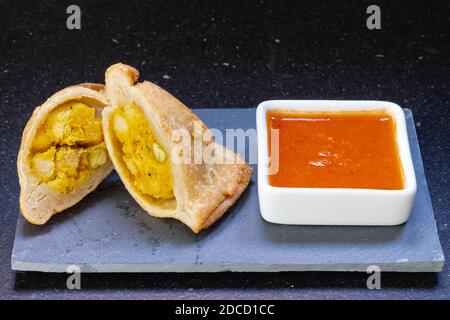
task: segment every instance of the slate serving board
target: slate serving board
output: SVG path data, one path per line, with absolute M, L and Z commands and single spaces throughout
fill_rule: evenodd
M 269 272 L 288 271 L 366 271 L 368 266 L 376 264 L 384 271 L 413 272 L 437 272 L 442 270 L 444 257 L 438 236 L 432 207 L 425 177 L 411 110 L 405 109 L 409 136 L 418 185 L 416 200 L 409 220 L 405 225 L 391 227 L 329 226 L 289 226 L 272 224 L 263 220 L 259 212 L 256 178 L 256 170 L 249 188 L 223 218 L 211 228 L 197 235 L 176 220 L 153 218 L 145 213 L 129 195 L 115 173 L 102 183 L 96 191 L 86 197 L 81 203 L 61 214 L 54 217 L 45 226 L 36 226 L 28 223 L 19 215 L 11 261 L 13 270 L 53 272 L 66 272 L 69 265 L 78 265 L 83 272 L 192 272 L 253 271 Z M 208 126 L 222 130 L 229 128 L 255 128 L 255 109 L 197 109 L 196 112 Z

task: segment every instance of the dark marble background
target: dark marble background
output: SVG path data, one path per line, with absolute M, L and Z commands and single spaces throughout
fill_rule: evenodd
M 365 288 L 367 275 L 359 273 L 300 273 L 140 274 L 87 274 L 82 277 L 82 290 L 76 292 L 65 289 L 66 274 L 13 273 L 9 265 L 18 211 L 18 186 L 15 162 L 22 130 L 33 109 L 56 91 L 68 85 L 86 81 L 102 81 L 104 69 L 119 60 L 137 67 L 143 78 L 156 82 L 166 88 L 190 107 L 255 107 L 259 102 L 269 99 L 369 99 L 390 100 L 413 110 L 434 209 L 444 252 L 448 258 L 450 239 L 449 227 L 450 189 L 449 184 L 450 156 L 450 69 L 450 5 L 445 1 L 375 1 L 382 8 L 382 30 L 369 31 L 366 27 L 366 8 L 373 1 L 133 1 L 10 1 L 0 0 L 0 153 L 1 157 L 0 216 L 0 298 L 85 298 L 90 299 L 113 298 L 277 298 L 286 299 L 309 298 L 450 298 L 450 271 L 447 263 L 440 274 L 383 274 L 382 290 L 372 291 Z M 79 4 L 82 12 L 82 29 L 69 31 L 66 27 L 66 9 L 69 4 Z

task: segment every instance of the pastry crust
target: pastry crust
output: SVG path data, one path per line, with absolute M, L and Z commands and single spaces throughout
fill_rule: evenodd
M 218 220 L 239 197 L 249 183 L 252 173 L 252 169 L 239 155 L 209 139 L 202 139 L 203 147 L 214 145 L 216 154 L 222 154 L 231 161 L 222 164 L 206 163 L 187 163 L 173 162 L 172 151 L 182 143 L 173 138 L 173 132 L 180 129 L 194 134 L 194 123 L 200 124 L 202 134 L 206 133 L 207 128 L 191 110 L 165 90 L 150 82 L 146 81 L 136 84 L 138 77 L 138 71 L 130 66 L 118 63 L 108 68 L 105 75 L 106 90 L 111 106 L 103 111 L 103 127 L 106 145 L 115 169 L 129 192 L 142 208 L 152 216 L 178 219 L 189 227 L 196 233 L 208 227 Z M 166 200 L 158 200 L 142 194 L 133 185 L 127 169 L 121 159 L 121 152 L 117 146 L 112 127 L 112 116 L 119 107 L 134 102 L 145 114 L 154 134 L 158 141 L 171 156 L 171 167 L 174 184 L 174 199 Z M 189 157 L 194 157 L 193 152 Z
M 75 100 L 85 101 L 88 105 L 96 108 L 97 113 L 101 114 L 103 108 L 107 106 L 107 102 L 103 85 L 91 83 L 85 83 L 68 87 L 59 91 L 52 96 L 43 104 L 35 109 L 23 132 L 21 145 L 18 156 L 17 164 L 20 188 L 20 209 L 23 216 L 31 223 L 41 225 L 48 221 L 53 215 L 62 211 L 74 205 L 97 187 L 103 179 L 107 177 L 113 168 L 111 161 L 109 160 L 102 166 L 95 170 L 89 178 L 83 183 L 75 188 L 73 192 L 67 194 L 54 191 L 44 183 L 42 183 L 32 174 L 29 159 L 31 145 L 38 129 L 44 122 L 50 111 L 64 103 L 70 100 Z

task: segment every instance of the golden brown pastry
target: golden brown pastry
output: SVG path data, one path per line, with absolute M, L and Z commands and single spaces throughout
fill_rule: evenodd
M 129 192 L 142 208 L 152 216 L 177 219 L 189 226 L 196 233 L 212 224 L 221 217 L 238 198 L 248 185 L 252 172 L 251 167 L 237 154 L 214 142 L 209 131 L 193 112 L 169 93 L 153 83 L 146 81 L 135 84 L 138 77 L 138 70 L 123 64 L 115 64 L 106 70 L 105 79 L 107 96 L 111 106 L 103 111 L 103 126 L 106 145 L 115 169 Z M 201 149 L 211 151 L 216 159 L 226 159 L 226 163 L 218 161 L 201 161 L 203 155 L 197 153 L 199 149 L 193 146 L 195 138 L 200 142 Z
M 96 188 L 101 181 L 111 172 L 113 168 L 108 156 L 103 136 L 101 113 L 107 102 L 103 85 L 87 83 L 68 87 L 56 93 L 43 104 L 35 109 L 24 130 L 17 162 L 20 187 L 20 208 L 23 215 L 28 221 L 34 224 L 43 224 L 49 220 L 51 216 L 74 205 Z

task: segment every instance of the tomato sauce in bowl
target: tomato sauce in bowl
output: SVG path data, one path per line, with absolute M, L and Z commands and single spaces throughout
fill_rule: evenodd
M 269 175 L 269 184 L 276 187 L 305 188 L 348 188 L 394 190 L 404 189 L 404 177 L 396 140 L 396 124 L 392 116 L 384 110 L 332 112 L 306 112 L 279 110 L 274 109 L 267 112 L 267 122 L 269 145 L 269 157 L 272 157 L 271 134 L 278 129 L 278 169 L 276 173 Z

